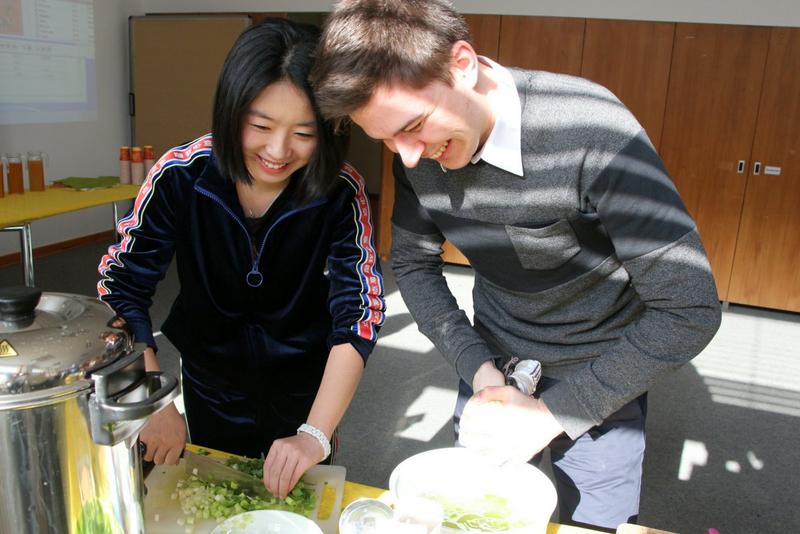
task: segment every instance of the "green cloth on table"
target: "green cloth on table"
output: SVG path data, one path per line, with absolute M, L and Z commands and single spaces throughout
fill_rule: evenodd
M 54 181 L 54 183 L 60 184 L 73 189 L 84 190 L 113 187 L 119 184 L 119 177 L 115 176 L 100 176 L 96 177 L 70 177 Z

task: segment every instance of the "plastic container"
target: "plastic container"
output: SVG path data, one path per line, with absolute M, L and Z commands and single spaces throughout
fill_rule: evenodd
M 45 191 L 45 175 L 44 171 L 45 163 L 45 156 L 43 152 L 37 151 L 28 151 L 27 156 L 28 182 L 30 191 Z
M 140 185 L 143 183 L 145 174 L 142 149 L 139 147 L 131 147 L 131 184 Z
M 24 184 L 22 160 L 19 153 L 10 153 L 5 155 L 7 170 L 8 194 L 20 194 L 24 193 Z
M 131 152 L 130 147 L 126 146 L 122 146 L 120 149 L 120 153 L 119 157 L 120 163 L 120 183 L 125 184 L 131 184 Z
M 342 512 L 339 519 L 339 534 L 386 534 L 393 517 L 393 510 L 389 505 L 377 499 L 365 498 L 360 498 L 349 504 Z
M 144 172 L 146 177 L 149 174 L 150 170 L 155 164 L 154 150 L 152 145 L 144 145 L 143 148 Z

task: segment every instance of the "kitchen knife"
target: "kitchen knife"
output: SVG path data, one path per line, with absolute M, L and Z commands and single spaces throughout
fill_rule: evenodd
M 236 482 L 241 490 L 248 494 L 267 500 L 275 497 L 268 492 L 264 485 L 263 481 L 239 470 L 225 464 L 223 460 L 185 450 L 183 454 L 184 467 L 187 475 L 194 475 L 204 480 L 218 483 L 227 482 Z

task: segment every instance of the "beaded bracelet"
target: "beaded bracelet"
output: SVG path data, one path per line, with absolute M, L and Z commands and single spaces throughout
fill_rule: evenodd
M 331 452 L 331 445 L 329 440 L 321 430 L 309 424 L 304 423 L 297 429 L 297 433 L 306 433 L 317 439 L 323 448 L 324 455 L 322 459 L 323 460 L 329 456 Z

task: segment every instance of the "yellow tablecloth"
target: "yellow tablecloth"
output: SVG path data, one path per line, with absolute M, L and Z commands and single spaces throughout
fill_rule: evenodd
M 135 185 L 121 184 L 114 187 L 83 191 L 66 188 L 49 187 L 41 192 L 35 192 L 27 191 L 23 194 L 6 194 L 0 201 L 0 228 L 16 225 L 40 219 L 86 208 L 108 204 L 118 201 L 135 198 L 141 186 Z
M 350 503 L 359 498 L 379 498 L 385 494 L 387 490 L 348 481 L 346 481 L 344 488 L 342 502 L 342 510 Z M 598 534 L 598 531 L 576 527 L 550 523 L 547 530 L 547 534 Z M 332 495 L 326 492 L 320 505 L 320 510 L 331 509 L 334 505 L 326 500 L 336 498 Z M 226 457 L 230 457 L 234 455 L 211 449 L 202 448 L 209 452 L 209 456 Z M 194 452 L 198 452 L 201 448 L 187 444 L 186 448 Z
M 382 489 L 347 481 L 345 483 L 342 502 L 342 509 L 350 503 L 359 498 L 379 498 L 387 491 Z M 554 523 L 550 523 L 547 530 L 547 534 L 598 534 L 599 531 L 564 525 Z M 321 507 L 325 508 L 326 504 L 323 500 Z

